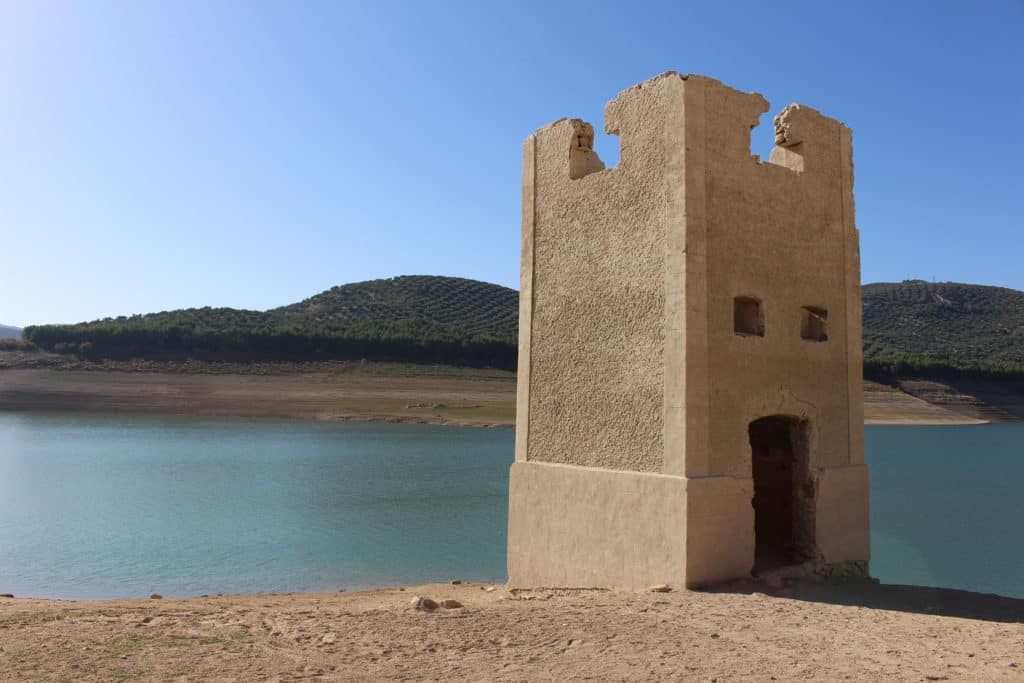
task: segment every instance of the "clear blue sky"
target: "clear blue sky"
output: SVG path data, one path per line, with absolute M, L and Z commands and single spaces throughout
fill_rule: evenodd
M 1024 4 L 1018 0 L 946 3 L 514 2 L 509 3 L 171 2 L 4 1 L 0 5 L 0 323 L 25 325 L 213 304 L 262 309 L 296 301 L 336 284 L 403 274 L 451 274 L 518 287 L 521 143 L 534 129 L 563 116 L 583 117 L 602 129 L 603 104 L 621 90 L 667 69 L 705 74 L 768 97 L 773 109 L 753 133 L 753 151 L 766 155 L 771 146 L 770 115 L 795 100 L 846 122 L 854 131 L 857 212 L 865 282 L 913 277 L 1024 287 Z M 600 135 L 596 147 L 608 163 L 617 159 L 617 140 Z

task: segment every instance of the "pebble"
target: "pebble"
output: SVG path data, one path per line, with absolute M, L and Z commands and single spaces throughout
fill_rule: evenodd
M 497 587 L 493 586 L 487 586 L 485 587 L 484 588 L 485 592 L 493 592 L 497 590 Z
M 648 587 L 650 592 L 663 593 L 671 592 L 671 587 L 665 584 L 659 584 Z
M 438 603 L 432 599 L 428 597 L 415 596 L 409 603 L 417 610 L 423 610 L 432 611 L 438 608 Z
M 150 599 L 152 599 L 157 600 L 162 599 L 163 596 L 159 594 L 155 593 L 151 594 Z
M 441 601 L 440 606 L 446 609 L 457 609 L 463 607 L 462 603 L 457 600 L 453 599 L 446 599 Z
M 456 579 L 454 579 L 450 581 L 451 586 L 452 585 L 458 585 L 462 584 L 462 580 Z
M 322 644 L 332 644 L 336 642 L 336 634 L 332 632 L 323 635 L 320 640 Z

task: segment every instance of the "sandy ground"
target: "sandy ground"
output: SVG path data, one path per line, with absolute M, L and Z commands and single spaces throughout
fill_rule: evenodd
M 122 412 L 208 416 L 275 417 L 326 420 L 391 421 L 480 426 L 509 426 L 514 424 L 515 374 L 491 370 L 466 370 L 449 374 L 450 368 L 416 368 L 407 371 L 397 365 L 377 369 L 384 374 L 373 374 L 358 367 L 341 364 L 336 368 L 315 367 L 312 371 L 277 374 L 200 374 L 134 371 L 27 369 L 0 369 L 0 410 L 56 410 Z
M 976 404 L 964 402 L 960 410 L 955 410 L 948 406 L 926 400 L 896 388 L 874 382 L 864 381 L 864 415 L 866 424 L 984 424 L 999 418 L 997 415 L 983 413 Z M 933 398 L 937 401 L 947 398 L 948 394 L 936 392 Z
M 515 375 L 504 371 L 415 366 L 322 363 L 305 366 L 264 364 L 253 367 L 201 365 L 200 371 L 181 366 L 144 365 L 101 369 L 74 366 L 54 368 L 4 367 L 0 357 L 0 410 L 62 410 L 214 416 L 270 417 L 307 419 L 411 422 L 476 426 L 512 426 L 515 418 Z M 1020 419 L 969 394 L 937 382 L 910 381 L 906 391 L 873 382 L 865 382 L 865 419 L 868 424 L 978 424 L 993 420 Z M 999 406 L 1024 399 L 1012 393 L 999 399 Z
M 437 585 L 353 593 L 234 596 L 183 599 L 76 602 L 0 598 L 0 676 L 1 680 L 109 681 L 492 680 L 867 681 L 1024 681 L 1024 600 L 915 587 L 857 584 L 805 585 L 775 590 L 747 584 L 717 592 L 625 593 L 567 590 L 510 593 L 503 586 Z M 409 605 L 416 595 L 461 601 L 463 607 L 420 612 Z

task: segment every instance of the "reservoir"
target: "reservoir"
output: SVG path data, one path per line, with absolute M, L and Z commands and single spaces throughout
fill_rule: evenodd
M 26 597 L 101 598 L 299 591 L 327 591 L 450 580 L 505 581 L 508 468 L 514 457 L 514 430 L 404 424 L 311 422 L 62 413 L 0 413 L 0 591 Z M 1019 528 L 1024 515 L 1024 423 L 975 426 L 869 426 L 866 431 L 866 453 L 871 470 L 872 574 L 886 583 L 929 585 L 1024 597 L 1024 549 Z

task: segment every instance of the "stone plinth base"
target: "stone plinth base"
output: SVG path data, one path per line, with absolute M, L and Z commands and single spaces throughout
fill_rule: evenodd
M 816 515 L 816 538 L 818 550 L 825 563 L 832 564 L 862 562 L 867 566 L 870 556 L 869 470 L 864 464 L 826 468 L 821 470 L 818 477 Z
M 750 577 L 755 551 L 752 479 L 723 476 L 692 478 L 581 467 L 531 461 L 513 463 L 510 478 L 510 511 L 508 568 L 510 587 L 584 587 L 639 591 L 659 583 L 678 588 L 691 588 Z M 860 465 L 819 470 L 815 516 L 817 545 L 823 564 L 866 563 L 869 558 L 869 534 L 867 500 L 867 467 Z
M 508 561 L 509 579 L 511 587 L 590 587 L 638 591 L 659 583 L 682 588 L 685 580 L 685 478 L 534 462 L 515 462 L 510 472 L 509 550 Z

